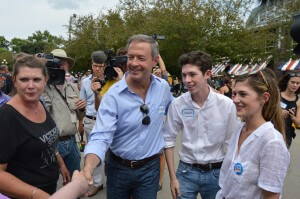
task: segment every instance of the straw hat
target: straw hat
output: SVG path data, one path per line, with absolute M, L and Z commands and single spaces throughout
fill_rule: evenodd
M 67 60 L 69 64 L 70 69 L 72 66 L 73 68 L 73 66 L 75 62 L 73 58 L 67 56 L 66 52 L 62 49 L 55 49 L 50 53 L 52 53 L 54 57 L 61 59 Z

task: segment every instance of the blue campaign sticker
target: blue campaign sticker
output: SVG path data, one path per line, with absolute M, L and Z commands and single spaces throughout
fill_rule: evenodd
M 182 110 L 183 117 L 194 117 L 194 110 L 192 109 L 186 109 Z
M 242 164 L 238 163 L 237 162 L 234 166 L 234 170 L 235 174 L 240 175 L 243 173 L 243 168 Z

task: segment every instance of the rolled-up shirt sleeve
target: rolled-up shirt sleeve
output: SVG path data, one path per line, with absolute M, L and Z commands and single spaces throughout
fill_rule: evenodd
M 264 190 L 275 193 L 281 193 L 282 191 L 284 181 L 289 164 L 290 160 L 290 155 L 287 149 L 283 144 L 278 141 L 274 141 L 267 144 L 261 154 L 260 161 L 260 173 L 258 181 L 258 186 Z
M 163 133 L 165 144 L 165 148 L 170 148 L 175 146 L 176 142 L 177 133 L 179 132 L 182 127 L 182 123 L 180 117 L 179 113 L 178 115 L 178 111 L 176 108 L 175 101 L 172 101 L 172 102 L 170 105 L 168 110 L 166 122 L 163 128 Z
M 101 102 L 99 110 L 98 110 L 96 122 L 89 137 L 89 141 L 88 144 L 85 149 L 84 153 L 85 157 L 86 155 L 91 153 L 97 155 L 101 160 L 102 163 L 103 161 L 107 150 L 111 144 L 117 127 L 117 104 L 113 96 L 108 93 L 103 97 L 103 98 Z

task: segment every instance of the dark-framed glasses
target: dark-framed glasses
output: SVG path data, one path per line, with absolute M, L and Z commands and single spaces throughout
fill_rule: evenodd
M 141 112 L 145 115 L 147 115 L 143 118 L 142 123 L 144 125 L 149 125 L 151 120 L 150 121 L 150 116 L 148 115 L 149 111 L 149 109 L 147 105 L 146 104 L 142 104 L 140 107 Z

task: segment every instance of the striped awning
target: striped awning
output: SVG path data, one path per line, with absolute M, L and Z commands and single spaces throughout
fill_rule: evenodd
M 226 64 L 219 64 L 215 66 L 214 66 L 212 70 L 212 76 L 216 76 L 220 73 L 223 72 L 228 65 Z
M 290 59 L 289 61 L 285 63 L 280 65 L 278 68 L 278 70 L 284 71 L 293 70 L 300 70 L 300 59 L 296 60 L 294 60 Z

